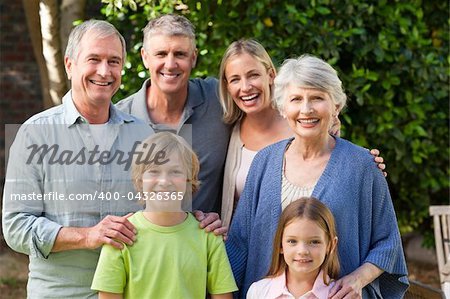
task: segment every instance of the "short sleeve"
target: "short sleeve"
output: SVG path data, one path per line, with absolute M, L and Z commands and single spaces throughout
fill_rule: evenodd
M 207 283 L 207 287 L 208 293 L 213 294 L 219 294 L 230 293 L 238 290 L 233 275 L 229 261 L 226 252 L 224 243 L 221 236 L 216 236 L 210 232 L 208 235 L 208 264 Z
M 126 271 L 125 266 L 126 266 L 123 255 L 123 251 L 115 248 L 110 245 L 104 245 L 101 251 L 100 257 L 97 266 L 91 287 L 92 290 L 114 293 L 124 293 L 126 282 Z

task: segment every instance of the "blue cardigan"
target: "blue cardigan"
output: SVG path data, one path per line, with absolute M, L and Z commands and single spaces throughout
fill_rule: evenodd
M 396 218 L 386 180 L 376 166 L 368 151 L 345 140 L 336 137 L 336 144 L 329 161 L 314 190 L 312 196 L 318 198 L 328 206 L 335 217 L 339 240 L 338 247 L 341 268 L 340 275 L 343 276 L 350 273 L 367 261 L 386 271 L 381 276 L 363 289 L 363 298 L 402 298 L 408 286 L 406 265 Z M 226 247 L 236 281 L 240 290 L 239 297 L 244 299 L 250 284 L 266 276 L 271 260 L 273 240 L 281 212 L 281 184 L 283 157 L 287 144 L 292 140 L 284 140 L 261 150 L 256 156 L 252 164 L 232 222 Z

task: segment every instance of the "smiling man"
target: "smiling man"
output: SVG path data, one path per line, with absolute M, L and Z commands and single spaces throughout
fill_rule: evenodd
M 84 32 L 84 36 L 79 36 L 75 30 L 74 39 L 78 39 L 78 44 L 73 43 L 69 43 L 67 49 L 64 61 L 67 75 L 71 83 L 71 94 L 73 102 L 78 112 L 86 118 L 90 124 L 102 124 L 107 122 L 109 118 L 109 108 L 111 99 L 120 86 L 121 80 L 121 73 L 125 57 L 124 42 L 118 35 L 107 35 L 99 30 L 91 29 Z
M 223 171 L 230 133 L 230 127 L 222 123 L 222 110 L 219 103 L 217 79 L 212 78 L 202 79 L 189 79 L 197 59 L 197 54 L 193 24 L 183 16 L 168 14 L 159 17 L 150 21 L 144 29 L 143 47 L 140 52 L 145 66 L 149 71 L 150 79 L 146 80 L 139 91 L 116 104 L 118 108 L 143 120 L 151 126 L 154 131 L 170 131 L 180 135 L 190 142 L 201 163 L 199 178 L 201 182 L 200 190 L 193 197 L 193 208 L 203 211 L 220 211 Z
M 71 90 L 63 97 L 63 104 L 49 109 L 31 117 L 20 129 L 10 150 L 3 200 L 2 224 L 5 239 L 9 246 L 19 252 L 29 255 L 30 262 L 27 292 L 29 298 L 87 298 L 96 297 L 96 292 L 89 289 L 99 255 L 99 247 L 105 243 L 121 248 L 119 241 L 131 245 L 135 239 L 134 227 L 127 219 L 126 214 L 141 209 L 133 195 L 133 188 L 128 167 L 114 159 L 120 153 L 132 156 L 137 144 L 152 133 L 152 129 L 136 118 L 120 111 L 111 104 L 111 98 L 119 88 L 121 81 L 121 73 L 126 53 L 124 39 L 112 25 L 104 21 L 91 20 L 78 25 L 70 34 L 64 62 L 68 77 L 71 81 Z M 52 154 L 36 154 L 36 148 L 43 148 L 47 145 L 52 146 Z M 54 163 L 55 156 L 62 163 Z M 83 158 L 87 153 L 94 158 Z

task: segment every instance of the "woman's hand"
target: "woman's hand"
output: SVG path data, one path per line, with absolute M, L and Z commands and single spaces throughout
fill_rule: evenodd
M 328 298 L 337 299 L 345 298 L 346 299 L 353 299 L 362 298 L 362 287 L 363 289 L 362 283 L 358 277 L 357 277 L 352 273 L 345 276 L 335 282 L 335 284 L 330 291 Z
M 340 133 L 341 123 L 337 115 L 333 119 L 333 123 L 330 129 L 329 130 L 329 134 L 335 136 L 340 137 Z
M 387 177 L 387 172 L 385 171 L 386 165 L 385 166 L 383 157 L 379 156 L 380 154 L 379 150 L 377 149 L 373 149 L 369 152 L 374 156 L 374 160 L 376 164 L 377 162 L 377 167 L 381 170 L 384 176 Z
M 330 290 L 328 298 L 339 299 L 346 298 L 344 299 L 362 298 L 362 290 L 365 286 L 369 284 L 381 275 L 385 271 L 378 267 L 373 264 L 366 262 L 351 273 L 337 280 L 331 290 Z

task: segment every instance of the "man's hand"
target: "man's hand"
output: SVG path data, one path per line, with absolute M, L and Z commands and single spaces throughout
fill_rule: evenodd
M 206 232 L 212 232 L 216 235 L 221 235 L 225 238 L 223 239 L 226 240 L 226 235 L 228 231 L 228 228 L 223 226 L 218 214 L 213 212 L 209 213 L 203 213 L 202 211 L 196 210 L 198 211 L 194 211 L 194 215 L 196 218 L 200 223 L 200 228 L 204 228 Z
M 124 247 L 118 240 L 131 246 L 136 239 L 135 235 L 136 231 L 133 225 L 129 222 L 127 218 L 134 214 L 130 213 L 126 215 L 121 217 L 108 215 L 100 222 L 96 225 L 87 229 L 87 233 L 85 241 L 86 243 L 86 248 L 93 249 L 100 247 L 104 244 L 108 244 L 120 249 Z
M 124 248 L 121 242 L 132 245 L 136 238 L 136 231 L 133 225 L 126 219 L 132 215 L 131 213 L 121 217 L 109 215 L 96 225 L 92 227 L 62 227 L 58 233 L 54 244 L 52 248 L 52 252 L 58 252 L 67 250 L 82 249 L 95 249 L 105 244 L 109 244 L 119 249 Z

